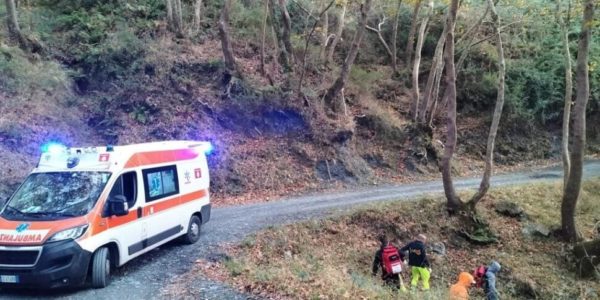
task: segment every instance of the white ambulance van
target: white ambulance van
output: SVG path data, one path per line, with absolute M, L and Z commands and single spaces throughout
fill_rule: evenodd
M 0 287 L 23 288 L 33 287 L 50 288 L 81 285 L 89 281 L 94 288 L 102 288 L 108 284 L 111 270 L 159 246 L 177 238 L 190 245 L 199 239 L 201 225 L 209 221 L 211 209 L 209 197 L 209 177 L 206 154 L 212 146 L 207 142 L 183 141 L 170 141 L 113 147 L 69 148 L 51 144 L 42 154 L 38 165 L 0 210 Z

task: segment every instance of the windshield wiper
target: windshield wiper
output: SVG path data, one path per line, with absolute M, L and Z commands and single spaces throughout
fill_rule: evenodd
M 10 205 L 7 205 L 5 210 L 2 212 L 4 215 L 4 211 L 6 211 L 6 209 L 10 209 L 15 212 L 21 215 L 26 215 L 26 213 Z

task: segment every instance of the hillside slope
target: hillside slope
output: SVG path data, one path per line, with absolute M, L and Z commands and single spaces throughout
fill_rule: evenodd
M 210 158 L 212 189 L 217 205 L 272 199 L 279 196 L 311 190 L 338 188 L 347 185 L 380 184 L 412 180 L 437 175 L 437 152 L 443 136 L 443 124 L 435 122 L 432 140 L 425 140 L 409 121 L 408 110 L 411 95 L 402 74 L 392 75 L 390 68 L 376 58 L 377 49 L 365 46 L 344 93 L 348 104 L 347 116 L 328 116 L 320 101 L 323 92 L 333 81 L 339 67 L 335 64 L 325 69 L 309 61 L 303 97 L 299 97 L 292 87 L 298 82 L 295 76 L 288 81 L 272 52 L 267 53 L 267 64 L 273 85 L 258 72 L 260 48 L 254 38 L 256 33 L 242 27 L 251 17 L 238 5 L 247 5 L 253 13 L 256 6 L 236 3 L 233 50 L 245 80 L 224 86 L 222 53 L 215 26 L 216 7 L 208 6 L 202 34 L 182 39 L 167 30 L 163 18 L 162 2 L 150 1 L 145 5 L 118 7 L 111 3 L 73 7 L 69 1 L 59 1 L 59 5 L 29 7 L 22 10 L 22 19 L 29 20 L 27 33 L 43 42 L 45 54 L 26 53 L 8 42 L 0 44 L 0 113 L 0 159 L 6 166 L 0 170 L 0 199 L 6 196 L 36 163 L 41 145 L 51 140 L 73 146 L 133 143 L 175 139 L 210 140 L 217 149 Z M 501 168 L 558 157 L 560 139 L 556 132 L 534 122 L 524 125 L 507 118 L 499 135 L 496 160 Z M 459 146 L 455 169 L 457 175 L 467 175 L 480 170 L 489 118 L 487 109 L 465 108 L 459 119 Z M 426 71 L 430 57 L 425 54 L 423 65 Z M 343 52 L 334 57 L 339 64 L 343 59 Z M 6 32 L 1 30 L 2 41 L 8 41 Z M 351 39 L 345 39 L 342 46 L 346 47 Z

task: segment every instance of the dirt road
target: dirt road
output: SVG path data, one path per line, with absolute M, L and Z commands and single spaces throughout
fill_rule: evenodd
M 239 241 L 248 235 L 268 226 L 285 224 L 302 220 L 322 217 L 348 209 L 357 205 L 371 202 L 404 199 L 408 200 L 429 193 L 439 193 L 443 191 L 441 181 L 413 184 L 383 187 L 374 187 L 345 192 L 306 196 L 274 202 L 214 209 L 211 221 L 203 227 L 203 236 L 197 244 L 188 246 L 172 243 L 166 245 L 129 263 L 117 271 L 110 286 L 104 289 L 96 290 L 87 288 L 65 291 L 14 291 L 0 290 L 0 299 L 33 299 L 50 297 L 56 299 L 160 299 L 166 297 L 161 295 L 161 290 L 167 285 L 189 270 L 197 259 L 215 259 L 220 255 L 219 244 Z M 562 180 L 562 168 L 550 168 L 546 169 L 496 176 L 492 178 L 492 187 L 526 184 Z M 204 279 L 200 277 L 187 291 L 193 293 L 193 299 L 248 299 L 248 297 L 222 284 Z M 586 162 L 584 173 L 586 178 L 600 176 L 600 161 Z M 480 178 L 455 180 L 457 189 L 477 188 Z

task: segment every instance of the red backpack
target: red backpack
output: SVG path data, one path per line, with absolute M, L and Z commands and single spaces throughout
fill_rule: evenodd
M 399 274 L 402 270 L 402 258 L 398 251 L 396 247 L 390 244 L 383 248 L 382 253 L 382 258 L 383 268 L 386 274 Z
M 487 271 L 487 269 L 485 266 L 481 265 L 475 269 L 473 273 L 473 277 L 475 278 L 476 284 L 477 287 L 480 288 L 483 286 L 484 280 L 485 275 Z

